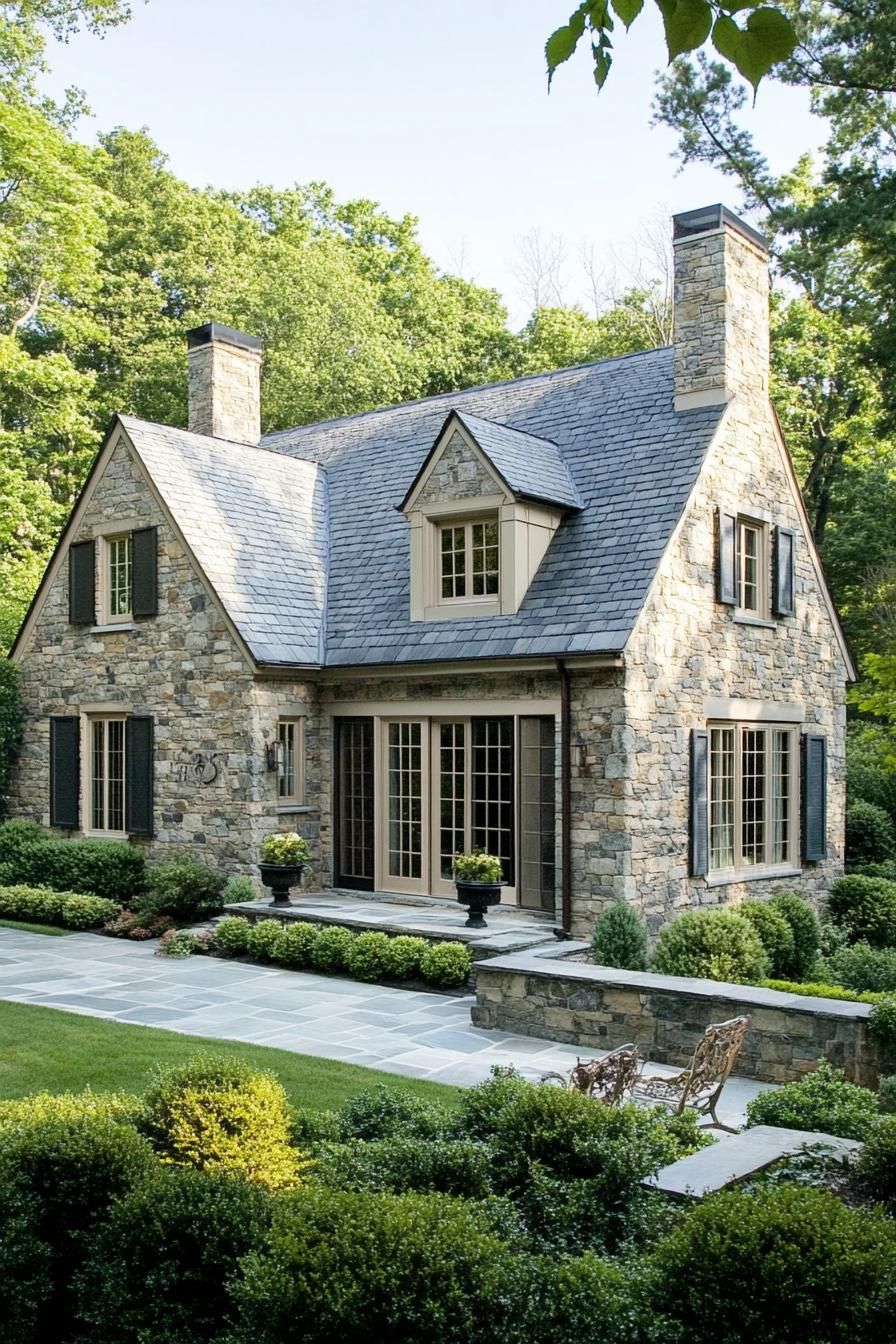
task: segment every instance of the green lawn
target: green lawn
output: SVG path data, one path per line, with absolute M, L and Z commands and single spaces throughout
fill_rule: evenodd
M 50 924 L 38 924 L 6 919 L 0 919 L 0 927 L 20 930 L 32 933 L 44 934 L 52 936 L 70 936 L 74 931 L 63 927 Z
M 276 1073 L 294 1105 L 318 1109 L 332 1108 L 359 1091 L 380 1083 L 451 1105 L 455 1103 L 460 1090 L 449 1086 L 387 1074 L 380 1071 L 266 1047 L 184 1035 L 142 1026 L 118 1023 L 35 1006 L 0 1002 L 0 1098 L 20 1097 L 36 1091 L 79 1091 L 88 1085 L 96 1091 L 142 1092 L 149 1083 L 155 1065 L 177 1065 L 201 1050 L 236 1057 Z

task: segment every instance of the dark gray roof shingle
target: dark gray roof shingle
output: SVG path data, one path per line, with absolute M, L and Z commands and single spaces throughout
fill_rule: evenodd
M 258 662 L 339 666 L 621 651 L 633 627 L 661 555 L 680 516 L 723 412 L 719 406 L 674 413 L 671 349 L 660 349 L 270 434 L 255 448 L 122 417 L 122 421 L 186 539 Z M 518 612 L 505 616 L 426 623 L 409 621 L 408 525 L 394 505 L 409 490 L 450 411 L 456 411 L 514 491 L 581 507 L 562 521 Z

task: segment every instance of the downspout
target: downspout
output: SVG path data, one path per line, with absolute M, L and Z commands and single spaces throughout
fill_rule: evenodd
M 561 924 L 553 930 L 558 939 L 565 940 L 571 938 L 572 898 L 571 813 L 571 729 L 570 676 L 568 668 L 562 659 L 557 659 L 557 668 L 560 681 L 560 779 L 561 797 Z

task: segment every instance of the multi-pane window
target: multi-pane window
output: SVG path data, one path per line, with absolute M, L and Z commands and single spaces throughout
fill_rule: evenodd
M 113 619 L 131 615 L 132 608 L 132 536 L 128 534 L 122 536 L 109 538 L 107 542 L 107 570 L 108 616 Z
M 764 524 L 738 517 L 736 532 L 736 562 L 737 608 L 746 613 L 763 618 L 768 615 L 768 582 L 767 529 Z
M 302 744 L 302 725 L 300 720 L 292 719 L 285 719 L 278 722 L 278 796 L 281 803 L 300 802 L 302 793 L 302 762 L 301 758 Z
M 795 765 L 794 728 L 745 724 L 729 724 L 710 727 L 709 833 L 710 871 L 740 870 L 794 862 L 794 769 Z
M 122 833 L 125 828 L 125 720 L 121 718 L 97 718 L 90 721 L 90 823 L 92 831 Z
M 483 520 L 443 525 L 440 529 L 440 597 L 442 601 L 497 596 L 499 591 L 499 530 L 497 517 Z

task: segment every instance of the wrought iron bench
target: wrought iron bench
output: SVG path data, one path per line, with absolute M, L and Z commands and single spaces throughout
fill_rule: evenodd
M 630 1043 L 611 1051 L 599 1059 L 584 1061 L 580 1058 L 568 1075 L 550 1073 L 543 1076 L 542 1082 L 560 1085 L 597 1099 L 609 1105 L 617 1105 L 634 1086 L 641 1062 L 637 1048 Z
M 634 1084 L 633 1099 L 666 1105 L 675 1115 L 692 1106 L 702 1116 L 710 1115 L 711 1119 L 701 1128 L 718 1128 L 734 1134 L 738 1130 L 719 1121 L 716 1110 L 722 1091 L 740 1051 L 750 1020 L 749 1016 L 741 1016 L 722 1023 L 708 1026 L 686 1069 L 674 1076 L 640 1075 Z

